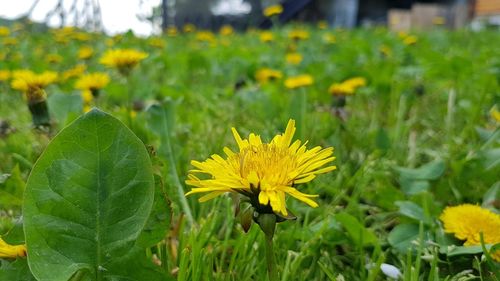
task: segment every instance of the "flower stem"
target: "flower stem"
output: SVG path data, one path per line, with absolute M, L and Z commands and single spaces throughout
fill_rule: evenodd
M 279 280 L 278 272 L 276 267 L 276 263 L 274 254 L 273 245 L 273 237 L 269 235 L 265 234 L 266 246 L 266 260 L 267 264 L 268 276 L 270 281 L 275 281 Z

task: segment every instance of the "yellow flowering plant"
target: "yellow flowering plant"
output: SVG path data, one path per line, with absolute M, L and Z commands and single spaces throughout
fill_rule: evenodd
M 14 259 L 18 257 L 26 257 L 26 251 L 27 253 L 26 246 L 24 245 L 11 245 L 6 242 L 0 237 L 0 258 L 9 258 Z
M 92 73 L 86 74 L 82 76 L 77 80 L 75 84 L 75 88 L 84 91 L 90 91 L 94 97 L 98 97 L 99 95 L 99 90 L 103 88 L 109 83 L 110 79 L 108 75 L 108 74 L 100 72 L 94 72 L 96 73 Z
M 263 15 L 266 17 L 270 17 L 281 14 L 283 11 L 283 6 L 278 4 L 279 5 L 273 5 L 266 7 L 263 11 Z
M 134 67 L 141 61 L 148 57 L 147 53 L 133 49 L 112 49 L 114 50 L 109 50 L 105 52 L 105 54 L 101 57 L 100 62 L 101 64 L 118 69 L 121 74 L 127 76 Z

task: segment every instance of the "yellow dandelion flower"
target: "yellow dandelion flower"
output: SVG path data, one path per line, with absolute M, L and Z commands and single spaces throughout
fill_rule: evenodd
M 46 71 L 40 74 L 36 74 L 28 70 L 20 70 L 13 72 L 12 77 L 14 78 L 11 84 L 11 87 L 16 90 L 27 92 L 31 90 L 36 90 L 43 89 L 50 84 L 55 83 L 59 75 L 55 72 L 51 71 Z
M 261 213 L 274 213 L 287 216 L 288 212 L 286 208 L 285 195 L 287 194 L 313 207 L 318 207 L 317 203 L 311 199 L 317 196 L 303 193 L 297 190 L 294 186 L 313 180 L 317 175 L 329 172 L 336 169 L 334 165 L 323 167 L 335 159 L 332 147 L 324 149 L 318 146 L 311 149 L 306 148 L 307 141 L 303 145 L 300 140 L 292 141 L 296 129 L 294 120 L 289 120 L 285 133 L 275 136 L 270 143 L 263 143 L 259 135 L 250 134 L 248 139 L 242 139 L 236 129 L 232 128 L 233 135 L 239 147 L 239 152 L 234 152 L 228 148 L 224 148 L 226 159 L 216 154 L 203 162 L 195 161 L 190 162 L 197 169 L 191 170 L 185 183 L 194 187 L 186 195 L 209 192 L 198 200 L 202 202 L 212 199 L 226 192 L 237 192 L 249 197 L 255 209 Z M 202 174 L 209 175 L 210 179 L 200 179 L 195 174 Z
M 215 41 L 215 35 L 210 31 L 200 31 L 196 33 L 196 40 L 201 42 L 214 43 Z
M 10 245 L 7 243 L 0 237 L 0 258 L 12 258 L 14 259 L 18 257 L 25 257 L 27 251 L 25 245 Z
M 297 30 L 293 30 L 288 33 L 288 37 L 291 39 L 296 40 L 305 40 L 309 38 L 309 32 L 299 29 L 295 29 Z
M 446 19 L 444 17 L 440 16 L 437 16 L 432 19 L 432 23 L 435 25 L 444 25 L 446 23 Z
M 274 39 L 274 34 L 272 32 L 268 31 L 262 31 L 261 33 L 260 31 L 259 37 L 260 41 L 265 42 L 272 42 Z
M 85 105 L 88 105 L 93 101 L 94 97 L 91 91 L 89 90 L 83 90 L 81 93 L 81 97 Z
M 301 63 L 303 58 L 301 54 L 299 53 L 289 53 L 287 54 L 286 55 L 286 61 L 288 64 L 297 65 Z
M 362 77 L 354 77 L 349 79 L 348 79 L 343 82 L 343 83 L 352 87 L 355 89 L 359 87 L 363 87 L 366 86 L 366 79 Z
M 324 21 L 319 21 L 317 25 L 318 27 L 318 28 L 323 30 L 328 28 L 328 22 L 323 20 Z
M 116 49 L 112 50 L 107 50 L 100 60 L 100 63 L 107 66 L 117 68 L 122 74 L 126 74 L 141 61 L 147 57 L 148 57 L 148 54 L 134 49 Z
M 91 38 L 90 34 L 82 32 L 76 32 L 78 33 L 74 33 L 72 37 L 76 40 L 78 41 L 85 42 L 91 40 Z
M 271 80 L 275 80 L 283 78 L 282 77 L 282 72 L 280 71 L 268 68 L 260 68 L 255 74 L 255 78 L 258 82 L 262 84 L 266 83 Z
M 188 33 L 194 32 L 196 30 L 196 26 L 190 23 L 188 23 L 183 26 L 183 32 Z
M 171 37 L 177 36 L 178 32 L 177 28 L 174 26 L 169 26 L 171 27 L 167 27 L 167 29 L 165 31 L 166 34 Z
M 74 67 L 63 72 L 62 74 L 62 78 L 63 80 L 67 80 L 72 78 L 77 77 L 83 74 L 86 70 L 86 65 L 82 64 L 79 64 Z
M 76 89 L 85 90 L 95 91 L 103 88 L 109 83 L 110 79 L 110 78 L 107 73 L 98 72 L 94 72 L 96 73 L 91 73 L 81 76 L 75 83 L 75 87 Z
M 480 234 L 482 231 L 485 244 L 493 244 L 500 243 L 500 215 L 476 205 L 468 204 L 464 204 L 451 207 L 446 207 L 439 218 L 444 223 L 444 231 L 447 233 L 453 233 L 455 237 L 461 240 L 465 240 L 464 246 L 480 245 Z M 496 260 L 500 261 L 500 251 L 491 254 Z
M 412 35 L 410 35 L 406 36 L 403 40 L 403 43 L 406 45 L 413 45 L 417 43 L 418 42 L 418 38 L 416 36 Z
M 81 46 L 78 51 L 78 55 L 77 55 L 79 59 L 84 60 L 90 59 L 93 55 L 94 54 L 94 50 L 92 47 L 88 46 Z
M 302 74 L 304 75 L 300 75 L 292 77 L 287 78 L 284 83 L 286 88 L 291 89 L 293 89 L 308 86 L 313 84 L 314 80 L 312 76 L 307 74 Z
M 63 59 L 63 57 L 61 55 L 57 54 L 49 54 L 45 56 L 45 58 L 46 62 L 55 64 L 60 63 Z
M 10 35 L 10 29 L 8 27 L 4 26 L 0 26 L 0 35 L 1 37 L 5 37 Z
M 2 42 L 4 46 L 14 46 L 18 44 L 19 42 L 17 38 L 11 37 L 7 37 L 3 39 Z
M 148 39 L 148 44 L 153 47 L 160 49 L 163 49 L 165 47 L 165 43 L 161 38 L 155 37 L 153 37 Z
M 491 108 L 490 113 L 491 118 L 495 121 L 495 122 L 500 124 L 500 112 L 497 108 L 497 106 L 493 106 L 495 107 Z
M 9 80 L 11 76 L 11 72 L 8 70 L 0 70 L 0 81 L 5 81 Z
M 84 105 L 83 108 L 83 113 L 89 113 L 87 112 L 91 111 L 92 107 L 89 105 Z
M 283 11 L 283 6 L 278 4 L 279 5 L 273 5 L 266 7 L 263 11 L 263 15 L 266 17 L 272 17 L 272 16 L 281 14 Z
M 355 90 L 354 89 L 351 85 L 349 85 L 342 83 L 334 83 L 329 87 L 328 92 L 333 95 L 340 96 L 342 96 L 353 95 Z
M 230 35 L 234 33 L 234 30 L 232 26 L 230 25 L 224 25 L 220 28 L 219 32 L 222 36 L 226 36 Z

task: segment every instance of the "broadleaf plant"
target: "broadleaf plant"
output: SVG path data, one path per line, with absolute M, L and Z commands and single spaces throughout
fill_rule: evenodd
M 42 281 L 91 280 L 140 280 L 142 268 L 149 280 L 162 280 L 164 275 L 154 267 L 141 267 L 134 265 L 146 262 L 145 251 L 138 250 L 137 240 L 145 225 L 152 208 L 154 196 L 154 181 L 150 159 L 143 143 L 117 119 L 97 109 L 93 109 L 62 130 L 50 143 L 33 168 L 27 183 L 23 208 L 25 238 L 28 251 L 28 264 L 36 279 Z M 133 267 L 134 271 L 133 277 L 129 272 Z

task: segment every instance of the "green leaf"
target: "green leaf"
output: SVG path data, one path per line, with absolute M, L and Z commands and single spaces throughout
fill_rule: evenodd
M 81 117 L 64 129 L 55 137 L 35 164 L 27 183 L 23 212 L 25 220 L 24 227 L 28 252 L 28 260 L 31 271 L 39 281 L 66 281 L 78 271 L 87 271 L 92 280 L 113 280 L 112 276 L 126 276 L 127 266 L 118 267 L 114 266 L 116 259 L 129 255 L 148 218 L 153 203 L 154 193 L 154 182 L 150 160 L 143 143 L 116 118 L 95 109 Z
M 25 182 L 23 181 L 19 165 L 16 165 L 11 172 L 6 178 L 4 182 L 0 183 L 0 206 L 2 209 L 6 209 L 14 207 L 20 207 L 22 204 L 22 200 L 25 187 Z
M 418 239 L 419 231 L 419 226 L 415 224 L 400 224 L 395 227 L 388 235 L 388 240 L 389 244 L 401 253 L 407 253 L 408 249 L 413 248 L 412 241 Z
M 83 106 L 83 102 L 80 94 L 72 94 L 54 93 L 48 96 L 48 104 L 51 115 L 55 117 L 59 124 L 67 124 L 67 121 L 71 121 L 75 119 L 82 110 Z
M 163 182 L 161 177 L 155 174 L 155 196 L 152 210 L 149 217 L 145 227 L 143 229 L 141 234 L 138 239 L 137 244 L 142 248 L 146 248 L 154 246 L 165 238 L 170 225 L 171 217 L 172 210 L 171 209 L 170 201 L 168 198 L 164 189 Z
M 31 273 L 26 258 L 19 258 L 11 262 L 6 260 L 0 260 L 0 281 L 37 281 Z
M 439 178 L 443 174 L 445 170 L 445 162 L 439 159 L 421 166 L 418 168 L 414 168 L 394 167 L 400 173 L 400 177 L 409 179 L 420 180 L 435 180 Z
M 490 149 L 486 150 L 481 153 L 480 152 L 482 163 L 486 170 L 490 170 L 494 169 L 500 165 L 500 148 L 493 148 L 495 149 Z
M 495 205 L 499 199 L 497 198 L 500 198 L 500 181 L 492 185 L 488 190 L 483 196 L 482 205 L 482 207 L 488 208 L 495 207 Z
M 481 245 L 477 245 L 475 246 L 448 246 L 447 249 L 447 254 L 448 256 L 452 256 L 470 254 L 476 254 L 484 252 Z M 487 249 L 488 249 L 492 246 L 488 244 Z
M 370 230 L 366 228 L 353 216 L 346 213 L 342 213 L 335 215 L 335 219 L 342 224 L 342 225 L 346 230 L 353 241 L 353 242 L 359 246 L 375 245 L 378 240 L 374 233 Z
M 410 218 L 417 220 L 417 221 L 421 221 L 425 223 L 429 223 L 430 222 L 429 217 L 425 216 L 424 212 L 422 208 L 416 204 L 410 201 L 398 201 L 394 203 L 399 207 L 399 213 Z
M 430 187 L 430 185 L 429 181 L 425 180 L 416 180 L 405 178 L 400 178 L 401 190 L 407 195 L 414 195 L 423 192 L 428 191 Z

